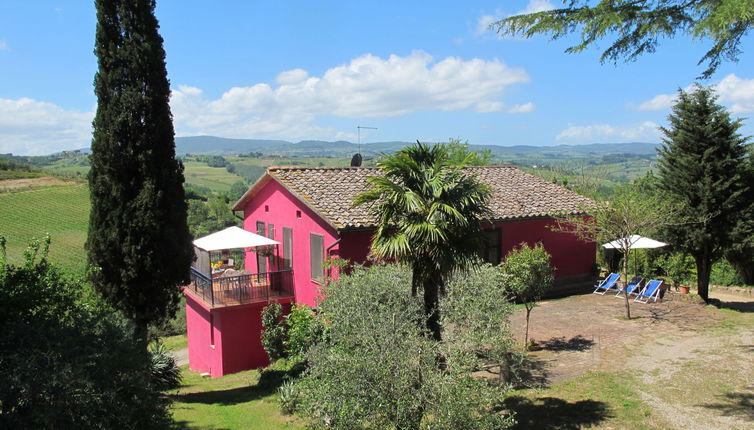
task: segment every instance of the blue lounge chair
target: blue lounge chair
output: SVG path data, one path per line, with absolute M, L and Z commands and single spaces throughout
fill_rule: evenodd
M 650 280 L 645 287 L 637 296 L 634 301 L 642 303 L 647 303 L 652 299 L 655 303 L 658 299 L 661 291 L 661 287 L 663 282 L 662 280 Z
M 616 297 L 620 296 L 621 294 L 625 292 L 629 295 L 634 295 L 638 294 L 641 289 L 641 285 L 644 279 L 642 277 L 636 276 L 630 280 L 626 288 L 621 287 L 617 293 Z
M 597 283 L 596 288 L 593 293 L 603 295 L 609 290 L 616 287 L 617 282 L 620 278 L 620 274 L 616 273 L 612 273 L 603 280 Z

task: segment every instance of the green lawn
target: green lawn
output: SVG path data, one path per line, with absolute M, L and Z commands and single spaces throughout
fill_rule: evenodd
M 87 185 L 81 184 L 54 186 L 25 191 L 0 194 L 0 234 L 6 237 L 8 258 L 11 263 L 19 263 L 30 239 L 34 237 L 43 238 L 46 233 L 50 233 L 52 240 L 49 256 L 50 260 L 75 273 L 84 273 L 86 262 L 84 243 L 86 239 L 90 204 Z
M 203 378 L 196 372 L 183 368 L 183 386 L 170 394 L 175 403 L 172 408 L 173 417 L 180 425 L 188 428 L 207 429 L 211 428 L 222 429 L 256 429 L 260 430 L 287 429 L 304 429 L 303 424 L 294 418 L 282 414 L 279 409 L 276 391 L 277 383 L 260 381 L 260 372 L 255 370 L 242 372 L 218 378 Z
M 203 163 L 192 161 L 184 161 L 185 171 L 184 170 L 185 182 L 195 185 L 208 188 L 216 192 L 225 192 L 229 191 L 232 184 L 244 179 L 235 174 L 229 173 L 225 167 L 210 167 Z
M 173 351 L 182 349 L 187 348 L 187 337 L 185 333 L 181 335 L 177 335 L 165 337 L 161 338 L 161 340 L 166 349 Z

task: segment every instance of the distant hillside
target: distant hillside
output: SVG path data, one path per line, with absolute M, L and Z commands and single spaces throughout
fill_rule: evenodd
M 359 150 L 358 145 L 352 142 L 342 141 L 331 142 L 312 140 L 301 141 L 296 143 L 281 140 L 233 139 L 209 136 L 176 137 L 177 154 L 233 155 L 257 152 L 269 155 L 308 157 L 349 157 Z M 488 149 L 500 159 L 543 158 L 580 158 L 611 154 L 654 155 L 658 144 L 638 143 L 599 143 L 583 145 L 535 146 L 524 145 L 510 146 L 482 145 L 471 145 L 471 148 L 477 150 Z M 411 144 L 411 142 L 395 142 L 362 143 L 360 151 L 365 155 L 375 155 L 385 152 L 392 152 Z

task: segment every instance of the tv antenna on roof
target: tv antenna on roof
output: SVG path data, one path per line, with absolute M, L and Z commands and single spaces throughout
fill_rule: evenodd
M 374 130 L 378 129 L 376 127 L 358 126 L 357 125 L 358 137 L 358 152 L 360 156 L 361 139 L 360 136 L 361 129 L 367 129 Z

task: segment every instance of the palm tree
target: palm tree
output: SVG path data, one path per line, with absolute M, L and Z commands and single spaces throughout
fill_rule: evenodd
M 480 183 L 449 158 L 447 146 L 440 144 L 429 147 L 417 141 L 416 145 L 405 148 L 386 158 L 379 164 L 385 175 L 369 179 L 368 190 L 356 197 L 354 205 L 372 203 L 371 211 L 377 218 L 377 228 L 372 241 L 372 251 L 376 256 L 409 264 L 412 269 L 412 295 L 416 296 L 419 289 L 423 290 L 426 321 L 427 327 L 434 339 L 441 340 L 440 316 L 438 307 L 440 295 L 444 293 L 444 283 L 448 275 L 455 270 L 468 264 L 478 257 L 483 241 L 481 222 L 490 212 L 487 203 L 490 193 L 488 187 Z

